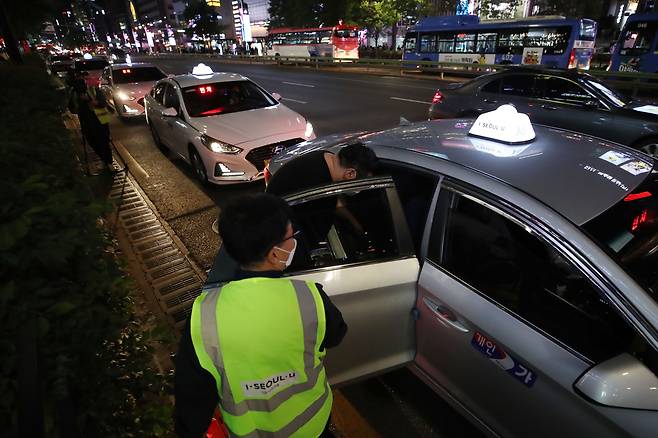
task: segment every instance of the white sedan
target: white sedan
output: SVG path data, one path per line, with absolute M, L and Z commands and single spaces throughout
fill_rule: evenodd
M 244 76 L 232 73 L 215 73 L 207 66 L 201 64 L 194 68 L 193 73 L 166 78 L 158 82 L 145 99 L 145 108 L 147 120 L 156 144 L 169 149 L 191 164 L 198 179 L 203 182 L 222 184 L 254 181 L 263 177 L 263 170 L 271 156 L 292 145 L 316 138 L 312 125 L 302 116 L 277 101 L 281 98 L 276 93 L 271 94 Z
M 118 115 L 122 118 L 143 116 L 144 112 L 144 98 L 150 91 L 157 81 L 166 77 L 165 73 L 153 64 L 145 63 L 126 63 L 124 64 L 114 64 L 105 68 L 100 79 L 101 89 L 106 96 L 108 101 L 113 105 Z

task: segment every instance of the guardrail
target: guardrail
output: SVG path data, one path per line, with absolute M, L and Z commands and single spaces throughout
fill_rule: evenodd
M 472 64 L 448 62 L 402 60 L 394 59 L 377 59 L 369 58 L 349 59 L 313 56 L 309 57 L 287 56 L 225 55 L 203 53 L 177 54 L 166 53 L 151 55 L 160 59 L 179 59 L 183 57 L 207 58 L 215 60 L 234 61 L 249 63 L 303 66 L 311 67 L 316 69 L 336 67 L 352 69 L 363 69 L 367 72 L 372 69 L 385 69 L 397 71 L 399 75 L 414 72 L 422 72 L 437 73 L 442 80 L 445 76 L 472 77 L 480 76 L 487 73 L 509 69 L 516 66 L 509 64 Z M 620 72 L 611 72 L 596 70 L 587 70 L 586 72 L 603 80 L 610 85 L 619 89 L 630 90 L 633 97 L 637 96 L 639 91 L 650 90 L 658 90 L 658 74 L 648 73 Z

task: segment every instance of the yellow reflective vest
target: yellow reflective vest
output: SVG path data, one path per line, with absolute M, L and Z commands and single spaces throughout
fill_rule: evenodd
M 110 113 L 106 106 L 98 107 L 91 101 L 91 106 L 94 112 L 100 123 L 104 125 L 109 124 L 110 120 Z M 98 100 L 97 94 L 98 90 L 96 87 L 90 86 L 87 89 L 89 95 L 94 101 Z
M 309 438 L 318 437 L 323 431 L 328 420 L 332 404 L 332 393 L 326 377 L 323 361 L 326 352 L 319 350 L 326 331 L 326 322 L 322 298 L 314 283 L 286 279 L 266 278 L 248 278 L 205 291 L 194 302 L 190 321 L 192 342 L 201 366 L 213 376 L 217 386 L 221 414 L 233 437 L 268 438 L 290 437 Z

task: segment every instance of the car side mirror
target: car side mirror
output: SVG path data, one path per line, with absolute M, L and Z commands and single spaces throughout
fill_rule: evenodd
M 176 76 L 173 74 L 167 74 L 166 77 L 168 78 L 172 78 Z
M 641 362 L 630 354 L 624 353 L 592 367 L 576 382 L 575 386 L 584 396 L 597 403 L 607 406 L 615 407 L 658 411 L 658 377 Z
M 109 81 L 105 79 L 101 79 L 99 83 L 101 86 L 105 85 L 105 86 L 109 85 Z
M 167 108 L 163 111 L 163 116 L 168 117 L 176 117 L 178 116 L 178 112 L 175 108 L 171 107 Z
M 597 109 L 599 108 L 599 104 L 598 101 L 594 100 L 588 100 L 583 103 L 583 106 L 588 109 Z
M 281 101 L 282 97 L 279 93 L 275 92 L 271 93 L 272 97 L 277 101 Z

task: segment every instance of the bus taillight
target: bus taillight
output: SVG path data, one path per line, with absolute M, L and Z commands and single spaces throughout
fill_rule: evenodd
M 570 54 L 568 68 L 570 69 L 575 68 L 577 67 L 576 54 L 576 49 L 572 49 Z

